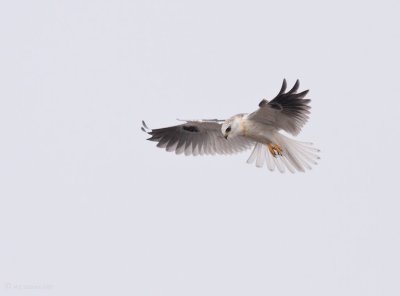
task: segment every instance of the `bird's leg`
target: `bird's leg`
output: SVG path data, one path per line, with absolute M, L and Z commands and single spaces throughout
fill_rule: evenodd
M 278 155 L 282 156 L 283 151 L 281 147 L 279 145 L 270 143 L 270 144 L 267 145 L 270 153 L 275 157 L 279 156 Z

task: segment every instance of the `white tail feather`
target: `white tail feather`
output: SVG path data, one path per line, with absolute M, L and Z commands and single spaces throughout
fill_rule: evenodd
M 275 136 L 276 144 L 280 146 L 282 150 L 282 155 L 273 155 L 268 148 L 268 145 L 259 143 L 256 144 L 250 156 L 247 161 L 249 164 L 255 161 L 257 167 L 262 167 L 265 163 L 269 170 L 274 171 L 275 167 L 282 173 L 284 173 L 286 169 L 293 173 L 296 171 L 303 172 L 307 169 L 310 170 L 312 169 L 311 165 L 316 165 L 319 158 L 317 154 L 319 150 L 313 147 L 311 147 L 312 143 L 296 141 L 278 133 Z
M 257 149 L 258 149 L 257 153 L 256 166 L 261 168 L 262 167 L 263 167 L 265 160 L 265 152 L 262 146 L 263 145 L 258 145 Z
M 259 149 L 256 149 L 257 145 L 258 145 L 260 144 L 256 144 L 254 148 L 247 161 L 248 164 L 252 164 L 255 160 L 257 157 L 257 150 Z
M 266 154 L 267 154 L 267 166 L 270 171 L 274 171 L 275 167 L 275 163 L 273 159 L 274 157 L 268 152 L 266 151 L 268 150 L 267 146 L 264 146 L 263 149 L 264 149 Z M 262 145 L 261 143 L 260 145 Z

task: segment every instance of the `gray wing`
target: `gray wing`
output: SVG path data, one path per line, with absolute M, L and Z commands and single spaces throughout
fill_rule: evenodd
M 252 147 L 254 143 L 246 138 L 239 136 L 229 139 L 224 139 L 221 129 L 222 121 L 218 120 L 197 120 L 195 121 L 186 121 L 186 123 L 170 127 L 155 129 L 151 129 L 142 121 L 143 126 L 142 130 L 152 136 L 148 140 L 158 142 L 157 147 L 164 148 L 168 151 L 175 151 L 176 154 L 197 155 L 230 154 L 243 151 Z
M 278 129 L 282 129 L 293 135 L 297 135 L 301 130 L 301 129 L 307 121 L 309 117 L 311 107 L 308 104 L 312 101 L 308 99 L 304 99 L 308 92 L 308 90 L 298 93 L 297 92 L 299 85 L 299 80 L 297 80 L 294 86 L 286 94 L 285 92 L 287 85 L 285 78 L 284 80 L 281 89 L 277 96 L 269 102 L 264 99 L 259 104 L 259 109 L 249 115 L 248 119 L 264 123 L 275 127 Z

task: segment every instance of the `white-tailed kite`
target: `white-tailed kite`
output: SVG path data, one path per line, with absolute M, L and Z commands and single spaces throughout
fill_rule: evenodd
M 271 172 L 276 168 L 283 173 L 286 168 L 291 172 L 299 171 L 303 172 L 307 169 L 311 169 L 311 164 L 317 164 L 319 150 L 313 147 L 311 143 L 297 141 L 289 138 L 278 131 L 283 130 L 295 136 L 299 133 L 309 117 L 310 112 L 309 99 L 305 99 L 308 90 L 298 93 L 299 81 L 298 79 L 292 89 L 285 93 L 287 84 L 284 78 L 281 89 L 276 97 L 270 101 L 263 99 L 259 104 L 259 109 L 249 114 L 238 114 L 226 120 L 213 119 L 209 120 L 185 120 L 184 124 L 158 129 L 149 129 L 143 120 L 142 130 L 152 136 L 148 140 L 158 142 L 157 147 L 164 148 L 168 151 L 173 151 L 177 154 L 196 155 L 230 154 L 254 148 L 247 162 L 252 164 L 255 160 L 256 167 L 262 167 L 265 163 Z

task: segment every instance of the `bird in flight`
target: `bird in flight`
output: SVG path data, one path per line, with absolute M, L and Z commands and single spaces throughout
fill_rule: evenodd
M 195 120 L 183 120 L 184 124 L 158 129 L 149 129 L 143 120 L 142 130 L 151 136 L 148 140 L 158 142 L 157 147 L 164 148 L 169 152 L 173 151 L 177 154 L 194 155 L 232 154 L 253 148 L 252 153 L 246 162 L 255 163 L 258 168 L 266 165 L 269 170 L 274 171 L 276 167 L 282 174 L 287 170 L 293 173 L 297 171 L 303 172 L 307 169 L 311 169 L 311 165 L 317 164 L 319 150 L 313 147 L 312 143 L 298 141 L 290 138 L 279 132 L 282 130 L 296 137 L 308 119 L 310 112 L 309 99 L 305 99 L 308 90 L 297 92 L 299 87 L 299 79 L 290 90 L 286 92 L 287 84 L 284 78 L 280 91 L 272 101 L 262 100 L 259 104 L 259 108 L 254 112 L 248 114 L 244 113 L 235 115 L 226 120 L 211 119 Z

